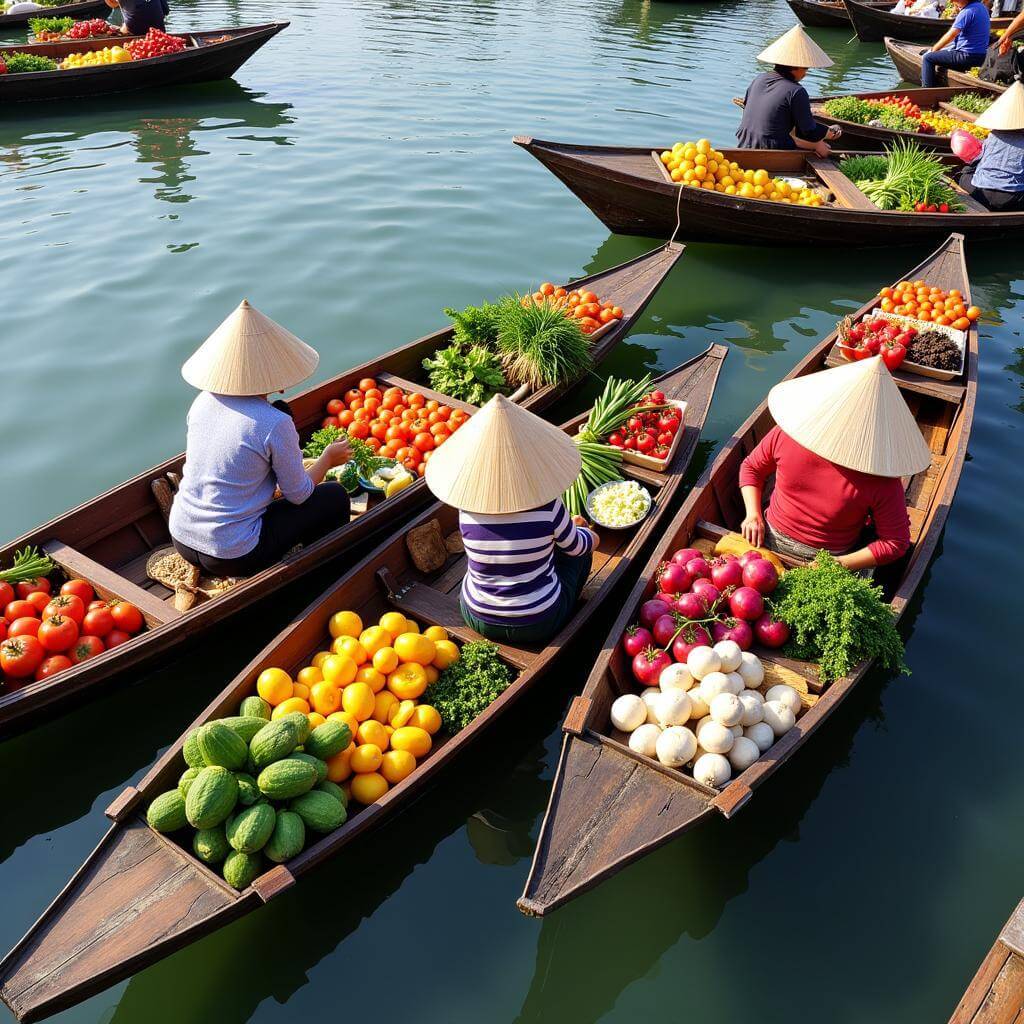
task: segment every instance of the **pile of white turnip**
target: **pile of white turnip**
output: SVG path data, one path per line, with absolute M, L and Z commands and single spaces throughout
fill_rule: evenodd
M 630 748 L 671 768 L 691 770 L 695 780 L 717 789 L 758 760 L 778 739 L 794 727 L 802 706 L 798 690 L 785 684 L 773 685 L 763 695 L 760 689 L 766 676 L 760 659 L 729 638 L 709 646 L 696 646 L 688 652 L 685 662 L 666 663 L 656 680 L 639 694 L 626 694 L 617 698 L 611 708 L 612 726 L 627 735 Z

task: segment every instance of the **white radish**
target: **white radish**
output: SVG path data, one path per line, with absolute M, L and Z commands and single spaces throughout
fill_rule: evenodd
M 661 693 L 660 687 L 649 687 L 641 692 L 641 697 L 647 708 L 647 714 L 646 721 L 651 724 L 657 724 L 656 702 Z
M 743 677 L 746 687 L 750 689 L 757 689 L 764 680 L 764 668 L 759 658 L 751 652 L 742 652 L 740 665 L 736 671 Z
M 681 726 L 674 726 L 663 731 L 656 741 L 656 752 L 658 760 L 664 765 L 675 768 L 681 767 L 693 758 L 697 750 L 698 746 L 696 738 L 690 730 Z
M 711 716 L 714 721 L 729 728 L 739 724 L 743 715 L 743 707 L 738 697 L 732 693 L 724 692 L 713 698 L 710 707 Z
M 644 723 L 647 717 L 647 706 L 639 695 L 633 694 L 624 694 L 615 700 L 611 709 L 611 720 L 614 727 L 625 733 L 630 733 Z
M 778 684 L 769 688 L 765 695 L 765 701 L 777 701 L 790 709 L 795 717 L 799 714 L 802 702 L 799 693 L 795 688 L 785 684 Z
M 687 667 L 694 678 L 701 681 L 708 674 L 721 671 L 721 660 L 718 654 L 710 647 L 697 647 L 690 652 L 687 659 Z
M 757 691 L 746 690 L 737 697 L 743 709 L 740 724 L 747 728 L 763 720 L 763 699 Z
M 778 701 L 770 700 L 765 702 L 763 709 L 764 721 L 771 727 L 775 737 L 780 737 L 786 733 L 795 726 L 796 720 L 794 715 L 790 708 Z
M 686 692 L 677 689 L 661 692 L 654 701 L 654 708 L 658 723 L 663 728 L 683 725 L 690 719 L 692 703 Z
M 730 750 L 734 742 L 735 738 L 730 728 L 724 726 L 712 720 L 705 723 L 698 729 L 697 738 L 700 745 L 710 753 L 725 754 Z
M 700 694 L 699 684 L 688 690 L 688 695 L 691 700 L 691 719 L 697 719 L 705 717 L 709 714 L 709 706 L 703 699 Z
M 721 671 L 728 673 L 736 671 L 741 663 L 742 650 L 735 641 L 726 639 L 718 642 L 713 646 L 713 650 L 718 654 L 721 660 Z
M 662 691 L 675 690 L 687 691 L 694 686 L 693 677 L 684 663 L 674 663 L 669 665 L 660 673 L 658 683 Z
M 700 685 L 700 694 L 702 699 L 709 707 L 714 697 L 723 692 L 732 692 L 730 680 L 723 672 L 711 672 L 702 678 Z
M 728 760 L 720 754 L 711 752 L 703 755 L 696 761 L 693 771 L 694 778 L 699 782 L 718 789 L 725 784 L 731 776 L 731 767 Z
M 629 738 L 629 745 L 632 750 L 652 758 L 656 756 L 656 748 L 657 740 L 663 731 L 657 724 L 645 723 L 634 730 Z
M 742 772 L 758 760 L 761 752 L 756 742 L 744 736 L 736 739 L 728 755 L 728 759 L 733 769 L 738 772 Z
M 748 727 L 744 731 L 744 736 L 755 742 L 762 754 L 766 751 L 775 743 L 775 734 L 771 727 L 768 723 L 762 721 Z
M 729 691 L 736 695 L 742 693 L 745 688 L 745 682 L 742 676 L 737 672 L 732 672 L 726 673 L 726 677 L 729 682 Z

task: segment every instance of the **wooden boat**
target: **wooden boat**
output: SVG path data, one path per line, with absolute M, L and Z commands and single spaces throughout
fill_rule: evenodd
M 851 23 L 859 39 L 863 41 L 881 41 L 888 36 L 910 41 L 932 43 L 936 42 L 951 27 L 951 20 L 946 18 L 929 18 L 891 13 L 892 4 L 881 5 L 860 0 L 843 0 Z M 1012 18 L 993 18 L 991 22 L 991 31 L 1007 28 Z
M 943 152 L 950 152 L 950 135 L 904 131 L 858 123 L 837 117 L 826 112 L 824 106 L 828 101 L 845 97 L 835 96 L 811 98 L 811 109 L 816 118 L 840 125 L 843 130 L 840 143 L 844 150 L 879 150 L 897 140 L 915 141 L 921 148 Z M 953 96 L 968 91 L 962 88 L 946 86 L 933 88 L 883 90 L 843 95 L 863 100 L 873 100 L 893 95 L 907 96 L 923 110 L 928 109 L 941 112 L 968 122 L 973 122 L 976 116 L 954 106 L 950 101 Z
M 1000 1024 L 1019 1021 L 1024 1013 L 1024 900 L 1016 908 L 981 964 L 950 1019 L 948 1024 Z
M 64 47 L 68 40 L 40 41 L 31 36 L 28 42 L 22 43 L 6 43 L 0 46 L 0 57 L 16 52 L 33 54 L 61 59 L 68 53 Z M 112 35 L 74 41 L 76 53 L 98 50 L 115 45 L 120 45 L 143 37 L 136 35 Z
M 41 17 L 64 17 L 85 18 L 99 15 L 104 17 L 110 12 L 105 0 L 77 0 L 74 2 L 48 7 L 43 10 L 36 10 L 15 14 L 0 14 L 0 30 L 28 24 L 30 20 Z
M 921 84 L 922 55 L 929 47 L 913 42 L 887 37 L 884 40 L 885 47 L 902 80 L 908 82 Z M 947 85 L 957 87 L 958 91 L 977 91 L 1002 93 L 1007 86 L 998 83 L 988 82 L 967 73 L 946 68 L 938 70 L 939 80 L 945 79 Z
M 788 5 L 801 23 L 809 27 L 844 28 L 850 28 L 850 18 L 841 0 L 787 0 Z M 886 0 L 885 6 L 892 6 L 896 0 Z
M 748 150 L 722 150 L 726 157 L 745 167 L 766 169 L 770 174 L 805 178 L 827 198 L 826 206 L 808 207 L 765 201 L 696 188 L 682 188 L 670 180 L 657 155 L 662 148 L 593 146 L 544 141 L 522 136 L 513 139 L 566 184 L 610 230 L 624 234 L 668 238 L 676 236 L 690 241 L 789 246 L 887 246 L 916 243 L 936 245 L 954 229 L 973 239 L 991 240 L 1016 238 L 1024 224 L 1024 212 L 994 213 L 963 193 L 958 197 L 967 210 L 961 213 L 919 214 L 879 210 L 840 170 L 834 159 L 821 159 L 808 151 Z M 954 156 L 943 157 L 952 169 L 962 166 Z
M 137 61 L 84 68 L 0 75 L 0 102 L 59 100 L 214 81 L 230 78 L 258 49 L 289 25 L 287 21 L 246 27 L 209 30 L 184 34 L 188 44 L 182 52 Z M 43 44 L 32 44 L 31 52 L 60 59 L 68 54 L 98 47 L 82 45 L 84 41 L 73 40 Z M 100 48 L 111 45 L 118 40 L 100 40 Z M 24 50 L 24 46 L 10 49 Z
M 0 995 L 21 1021 L 34 1021 L 71 1005 L 252 910 L 295 883 L 320 862 L 339 853 L 348 843 L 415 799 L 440 770 L 541 679 L 659 535 L 697 445 L 727 349 L 716 345 L 659 379 L 666 396 L 687 401 L 686 429 L 666 472 L 624 465 L 624 474 L 648 487 L 654 503 L 648 518 L 634 530 L 602 531 L 580 607 L 571 621 L 544 648 L 499 647 L 504 660 L 519 674 L 503 695 L 459 734 L 443 738 L 414 774 L 391 789 L 379 802 L 354 814 L 342 828 L 316 842 L 285 865 L 272 867 L 243 892 L 236 892 L 173 840 L 150 829 L 143 814 L 153 797 L 174 786 L 184 767 L 181 736 L 138 785 L 125 790 L 106 811 L 114 823 L 95 851 L 26 936 L 0 964 Z M 242 697 L 255 692 L 255 680 L 266 667 L 304 665 L 324 643 L 331 614 L 347 607 L 374 621 L 388 606 L 402 610 L 422 624 L 440 624 L 464 642 L 479 637 L 462 623 L 457 595 L 465 569 L 465 554 L 453 555 L 443 570 L 426 576 L 410 564 L 404 530 L 394 535 L 306 609 L 295 622 L 275 638 L 210 705 L 191 726 L 234 713 Z M 417 521 L 439 520 L 445 537 L 458 530 L 457 511 L 436 502 Z M 576 433 L 586 414 L 562 425 L 567 432 Z
M 756 650 L 766 669 L 765 687 L 782 681 L 801 689 L 804 708 L 795 726 L 753 764 L 718 791 L 631 750 L 609 724 L 609 709 L 616 696 L 638 690 L 619 640 L 652 590 L 653 571 L 677 549 L 695 545 L 707 550 L 740 525 L 744 512 L 738 485 L 739 464 L 775 424 L 765 400 L 735 434 L 697 484 L 664 534 L 610 634 L 581 695 L 575 698 L 565 719 L 563 748 L 534 860 L 518 907 L 530 916 L 548 913 L 659 846 L 717 815 L 730 819 L 753 797 L 753 791 L 796 752 L 872 667 L 870 661 L 861 662 L 850 675 L 822 688 L 815 665 L 782 657 L 777 651 Z M 898 370 L 894 375 L 932 451 L 932 466 L 907 482 L 907 499 L 913 545 L 905 558 L 878 579 L 885 584 L 896 616 L 901 615 L 919 586 L 938 543 L 963 466 L 973 417 L 977 382 L 977 331 L 971 330 L 962 381 L 943 384 Z M 905 276 L 922 278 L 946 290 L 956 287 L 969 297 L 962 236 L 952 235 L 940 249 Z M 834 331 L 792 370 L 790 377 L 802 376 L 841 362 Z M 858 316 L 873 309 L 874 299 L 859 310 Z
M 173 592 L 146 577 L 145 565 L 151 551 L 169 543 L 168 529 L 151 490 L 152 482 L 181 471 L 185 454 L 180 454 L 1 547 L 0 565 L 9 565 L 14 552 L 28 544 L 42 547 L 66 574 L 88 579 L 104 598 L 115 596 L 135 603 L 146 617 L 147 630 L 123 645 L 46 680 L 7 690 L 0 688 L 0 735 L 25 727 L 33 718 L 64 712 L 74 697 L 93 692 L 97 685 L 190 639 L 333 557 L 379 533 L 421 508 L 430 498 L 422 480 L 384 502 L 374 500 L 354 511 L 353 520 L 274 566 L 242 582 L 214 600 L 202 601 L 183 614 L 173 607 Z M 423 359 L 451 342 L 451 327 L 425 336 L 302 392 L 289 402 L 302 439 L 321 426 L 326 404 L 366 376 L 442 399 L 446 404 L 472 411 L 472 407 L 424 388 Z M 684 250 L 676 245 L 658 249 L 575 283 L 614 299 L 623 308 L 624 318 L 595 342 L 591 353 L 600 362 L 629 331 Z M 565 389 L 545 387 L 521 397 L 519 403 L 537 413 L 547 408 Z

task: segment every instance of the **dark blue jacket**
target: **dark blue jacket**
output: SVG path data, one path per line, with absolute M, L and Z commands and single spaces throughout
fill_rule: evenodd
M 827 133 L 828 126 L 819 124 L 812 116 L 808 94 L 801 85 L 788 75 L 773 70 L 764 73 L 755 78 L 746 92 L 743 116 L 736 136 L 741 148 L 768 149 L 797 149 L 791 133 L 794 129 L 800 138 L 813 142 L 821 141 Z
M 145 35 L 150 28 L 165 30 L 165 18 L 169 11 L 167 0 L 118 0 L 122 16 L 130 34 L 135 35 Z

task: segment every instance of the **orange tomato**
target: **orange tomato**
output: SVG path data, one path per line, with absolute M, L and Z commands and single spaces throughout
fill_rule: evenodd
M 375 387 L 367 390 L 364 394 L 366 398 L 371 398 L 382 399 L 382 393 L 379 388 Z
M 378 453 L 381 447 L 381 441 L 374 437 L 370 437 L 366 442 L 367 446 L 375 453 Z
M 365 378 L 360 380 L 358 386 L 359 390 L 365 393 L 371 389 L 376 388 L 376 381 L 372 378 Z
M 421 408 L 425 405 L 426 399 L 422 394 L 415 392 L 408 394 L 408 404 L 410 408 Z
M 939 325 L 949 326 L 950 322 L 950 318 L 944 315 L 939 315 L 934 318 L 934 322 Z
M 550 296 L 555 294 L 555 287 L 552 283 L 547 282 L 540 284 L 539 291 L 544 296 Z
M 916 315 L 918 320 L 919 319 L 927 322 L 932 320 L 932 314 L 930 309 L 920 309 Z
M 598 296 L 592 291 L 586 291 L 581 294 L 581 302 L 587 304 L 599 302 Z
M 345 393 L 344 400 L 345 404 L 351 407 L 351 402 L 362 399 L 362 392 L 357 389 L 350 389 Z
M 623 318 L 624 314 L 622 308 L 617 305 L 613 307 L 613 314 L 614 318 L 618 320 Z
M 981 311 L 979 307 L 972 305 L 966 310 L 966 316 L 970 322 L 974 322 L 981 317 Z
M 958 330 L 965 331 L 969 329 L 971 325 L 971 321 L 965 316 L 961 316 L 952 322 L 951 326 Z
M 378 398 L 364 397 L 363 409 L 373 416 L 379 410 L 381 402 Z
M 349 408 L 354 412 L 362 408 L 364 402 L 360 392 L 360 397 L 352 400 L 349 404 Z
M 354 419 L 354 415 L 352 411 L 346 409 L 341 413 L 339 414 L 338 419 L 341 426 L 346 427 L 352 423 Z
M 882 298 L 893 298 L 893 289 L 890 287 L 885 287 L 880 290 L 879 295 Z
M 350 436 L 364 441 L 369 435 L 370 431 L 369 423 L 364 420 L 357 420 L 347 429 Z
M 440 403 L 436 399 L 432 399 L 427 401 L 424 408 L 429 412 L 435 412 L 439 407 Z
M 435 440 L 431 433 L 425 431 L 415 435 L 413 441 L 413 445 L 422 452 L 431 451 L 435 446 Z
M 880 307 L 883 312 L 887 312 L 891 313 L 894 308 L 894 302 L 889 298 L 887 297 L 881 300 Z

